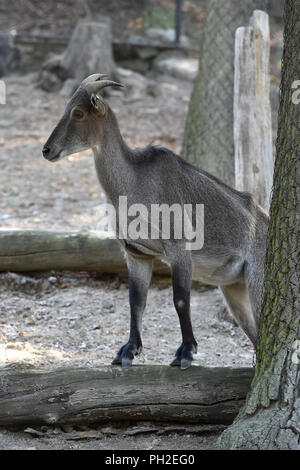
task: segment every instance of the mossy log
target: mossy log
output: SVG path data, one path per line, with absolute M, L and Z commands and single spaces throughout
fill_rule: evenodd
M 118 273 L 127 272 L 126 262 L 118 241 L 106 232 L 81 232 L 71 231 L 67 232 L 59 231 L 7 229 L 0 229 L 0 271 L 22 272 L 55 270 L 60 271 L 92 271 L 110 273 Z M 160 262 L 154 262 L 154 274 L 166 275 L 170 273 L 168 266 Z
M 85 424 L 99 422 L 117 422 L 146 420 L 160 422 L 228 424 L 232 422 L 245 400 L 253 375 L 253 368 L 210 368 L 194 366 L 184 371 L 167 366 L 140 365 L 125 369 L 115 366 L 104 366 L 100 368 L 63 369 L 50 371 L 34 369 L 27 366 L 11 365 L 0 368 L 0 426 L 16 426 L 50 424 Z

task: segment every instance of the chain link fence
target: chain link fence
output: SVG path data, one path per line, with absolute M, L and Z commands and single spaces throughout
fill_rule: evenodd
M 224 1 L 214 0 L 208 0 L 205 15 L 205 23 L 201 45 L 199 72 L 192 96 L 186 122 L 184 139 L 182 151 L 182 156 L 190 162 L 213 174 L 231 186 L 235 185 L 234 172 L 233 114 L 234 70 L 234 46 L 236 29 L 241 26 L 247 26 L 254 10 L 259 9 L 267 11 L 267 0 L 228 0 Z

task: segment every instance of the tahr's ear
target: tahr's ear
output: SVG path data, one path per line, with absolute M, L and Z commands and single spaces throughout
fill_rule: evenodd
M 106 109 L 105 105 L 101 99 L 101 98 L 99 95 L 92 93 L 90 99 L 92 106 L 102 115 L 104 115 L 106 111 Z

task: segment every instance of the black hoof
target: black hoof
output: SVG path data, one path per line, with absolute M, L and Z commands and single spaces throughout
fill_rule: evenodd
M 130 367 L 135 356 L 139 355 L 141 353 L 142 349 L 142 345 L 138 346 L 132 343 L 129 342 L 123 346 L 122 347 L 118 352 L 116 356 L 111 363 L 113 365 L 121 365 L 123 369 L 124 368 Z
M 170 366 L 177 366 L 181 368 L 181 370 L 184 370 L 188 368 L 192 365 L 193 357 L 193 353 L 197 353 L 197 343 L 195 342 L 196 343 L 186 344 L 182 343 L 182 344 L 178 349 L 176 352 L 175 357 L 171 363 L 170 362 Z
M 117 355 L 112 361 L 111 364 L 114 365 L 120 365 L 122 364 L 122 360 L 120 356 Z
M 181 361 L 180 358 L 177 357 L 176 356 L 170 364 L 170 366 L 174 367 L 179 366 L 181 365 Z
M 127 368 L 131 366 L 132 364 L 132 360 L 131 360 L 127 358 L 123 358 L 122 361 L 122 368 Z
M 170 366 L 175 367 L 177 366 L 181 368 L 181 370 L 184 370 L 188 368 L 192 365 L 192 360 L 185 359 L 181 359 L 177 357 L 175 357 L 173 361 L 170 364 Z
M 182 359 L 181 362 L 181 370 L 184 370 L 188 368 L 192 365 L 192 360 Z

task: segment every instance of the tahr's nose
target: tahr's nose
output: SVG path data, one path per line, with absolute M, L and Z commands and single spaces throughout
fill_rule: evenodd
M 50 150 L 50 148 L 46 146 L 44 146 L 42 150 L 43 156 L 45 157 L 49 154 Z

